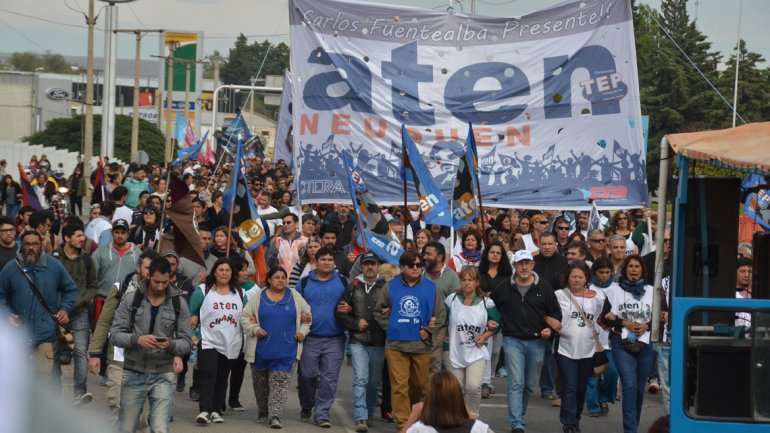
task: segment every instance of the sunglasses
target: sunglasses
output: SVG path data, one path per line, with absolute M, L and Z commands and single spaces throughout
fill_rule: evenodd
M 558 230 L 569 230 L 569 227 L 557 227 Z
M 592 242 L 602 243 L 605 242 L 605 239 L 588 239 Z
M 291 224 L 295 221 L 291 220 L 287 220 L 289 221 L 283 221 L 283 223 L 284 225 Z
M 621 217 L 617 219 L 619 220 L 617 221 L 624 221 L 628 219 L 625 217 Z
M 540 224 L 547 224 L 547 221 L 533 221 L 533 223 Z
M 405 265 L 405 267 L 414 269 L 418 269 L 423 267 L 423 264 L 419 262 L 415 262 L 415 263 Z

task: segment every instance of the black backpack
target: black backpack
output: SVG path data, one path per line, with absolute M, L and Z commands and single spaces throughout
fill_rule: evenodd
M 136 314 L 144 299 L 145 299 L 145 295 L 140 290 L 136 290 L 133 300 L 130 313 L 130 318 L 129 325 L 128 329 L 132 332 L 135 321 Z M 179 316 L 181 309 L 181 305 L 180 296 L 176 295 L 171 297 L 173 309 L 175 314 L 174 328 L 174 332 L 176 335 L 177 328 L 177 324 Z

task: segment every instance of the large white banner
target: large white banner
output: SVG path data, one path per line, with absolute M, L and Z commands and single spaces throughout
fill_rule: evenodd
M 290 0 L 291 68 L 294 75 L 293 111 L 295 158 L 301 170 L 299 185 L 303 202 L 349 202 L 342 153 L 347 150 L 354 158 L 354 163 L 379 204 L 403 203 L 403 185 L 399 176 L 401 149 L 401 124 L 405 124 L 446 198 L 451 197 L 458 159 L 463 155 L 468 121 L 473 124 L 478 149 L 482 199 L 486 206 L 548 209 L 589 208 L 590 197 L 604 208 L 639 206 L 647 201 L 647 191 L 631 8 L 628 0 L 586 0 L 567 3 L 518 18 L 493 18 L 381 5 L 324 0 Z M 410 184 L 410 201 L 417 199 Z

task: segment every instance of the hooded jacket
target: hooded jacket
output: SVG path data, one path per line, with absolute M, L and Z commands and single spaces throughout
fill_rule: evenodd
M 191 340 L 190 317 L 188 310 L 187 302 L 170 286 L 156 316 L 154 330 L 150 331 L 152 305 L 146 295 L 148 281 L 144 280 L 134 292 L 126 294 L 121 301 L 115 313 L 115 317 L 110 332 L 110 342 L 117 347 L 125 348 L 124 368 L 144 373 L 166 373 L 173 372 L 173 360 L 175 356 L 183 356 L 191 351 Z M 169 347 L 165 350 L 154 349 L 148 350 L 139 346 L 138 342 L 139 336 L 151 334 L 157 337 L 168 337 Z M 131 310 L 135 296 L 143 296 L 143 300 L 137 310 L 133 327 L 130 327 Z M 172 298 L 176 296 L 180 298 L 180 309 L 178 317 L 174 310 Z
M 24 274 L 25 270 L 35 283 L 53 314 L 61 310 L 71 315 L 77 296 L 77 288 L 74 282 L 62 264 L 45 253 L 41 253 L 40 259 L 35 264 L 24 269 L 19 267 L 18 262 L 24 263 L 21 255 L 17 256 L 17 261 L 8 262 L 0 273 L 0 315 L 14 314 L 18 315 L 30 333 L 30 343 L 34 346 L 56 340 L 56 325 L 50 314 L 36 297 Z
M 128 251 L 121 256 L 118 253 L 112 241 L 108 243 L 100 246 L 94 253 L 92 257 L 96 266 L 98 282 L 98 294 L 106 298 L 112 286 L 121 283 L 127 275 L 135 271 L 141 252 L 134 244 L 128 243 L 131 245 Z

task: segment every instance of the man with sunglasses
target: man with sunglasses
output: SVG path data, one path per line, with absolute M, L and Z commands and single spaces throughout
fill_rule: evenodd
M 279 227 L 277 236 L 273 238 L 266 259 L 269 268 L 277 264 L 284 268 L 289 276 L 295 265 L 299 260 L 299 252 L 307 242 L 308 238 L 301 233 L 297 231 L 299 219 L 297 215 L 293 214 L 282 217 L 282 226 Z
M 607 256 L 606 245 L 606 240 L 604 232 L 600 229 L 595 229 L 590 231 L 587 238 L 587 242 L 589 247 L 589 255 L 588 259 L 595 262 L 598 258 Z
M 409 416 L 411 406 L 423 398 L 428 383 L 433 335 L 434 331 L 445 326 L 446 320 L 446 313 L 435 284 L 422 276 L 424 264 L 422 259 L 415 251 L 407 251 L 400 258 L 401 277 L 390 280 L 383 289 L 374 311 L 374 316 L 380 326 L 386 330 L 385 357 L 387 361 L 390 380 L 393 411 L 399 431 L 403 428 Z

